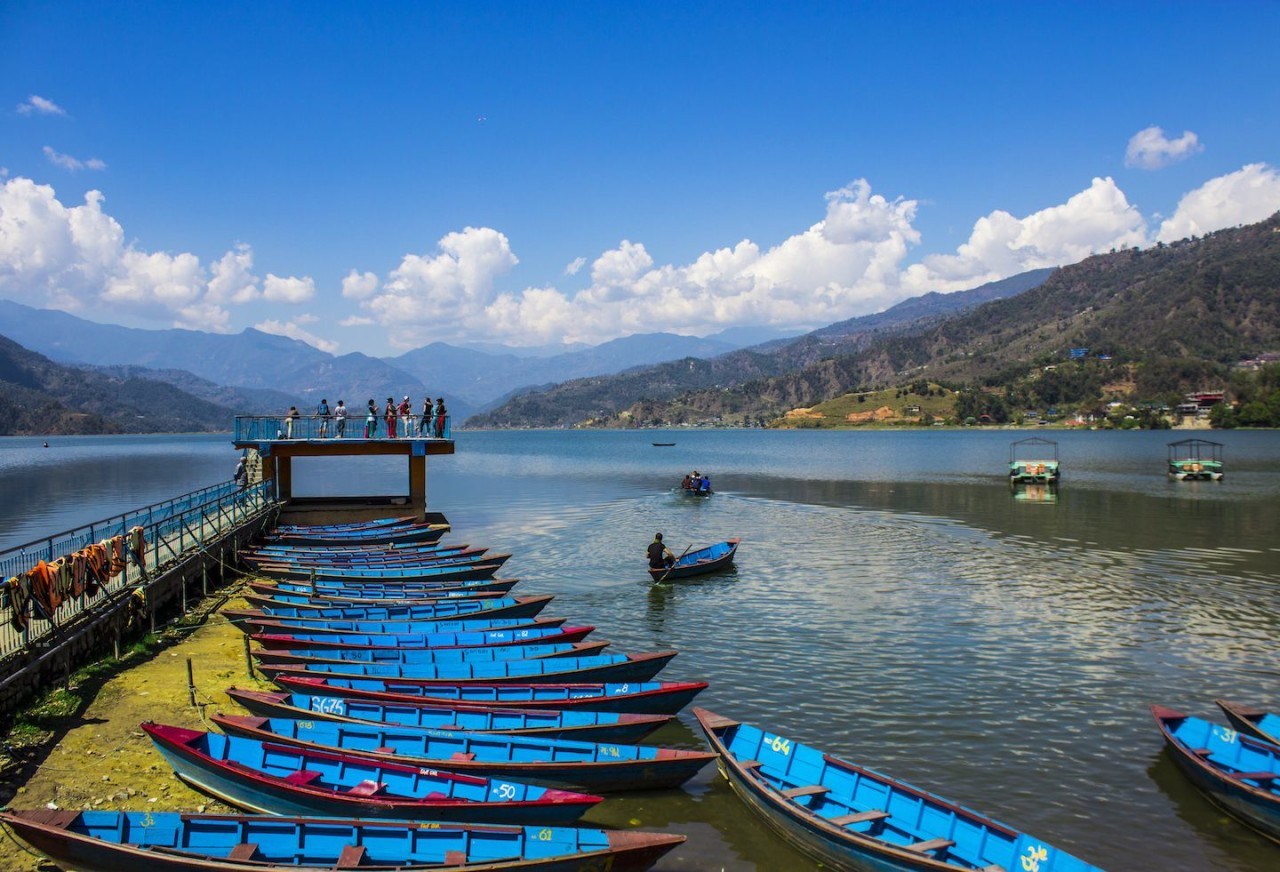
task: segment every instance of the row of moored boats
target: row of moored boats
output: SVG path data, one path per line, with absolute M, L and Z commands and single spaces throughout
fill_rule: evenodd
M 472 546 L 440 544 L 448 525 L 389 520 L 355 525 L 284 528 L 246 558 L 261 578 L 246 596 L 255 608 L 226 613 L 254 641 L 253 657 L 279 690 L 228 689 L 249 715 L 213 714 L 211 732 L 149 722 L 141 727 L 179 777 L 199 790 L 248 813 L 240 815 L 45 810 L 0 812 L 0 817 L 33 846 L 76 868 L 259 869 L 646 869 L 685 839 L 680 835 L 578 827 L 579 818 L 612 792 L 679 787 L 713 759 L 741 799 L 782 837 L 831 868 L 1073 872 L 1097 868 L 1043 841 L 929 793 L 787 737 L 698 708 L 692 710 L 712 747 L 698 751 L 639 744 L 706 689 L 706 683 L 657 679 L 676 651 L 619 655 L 589 637 L 595 628 L 540 614 L 552 597 L 513 595 L 515 580 L 496 577 L 508 556 Z M 1275 715 L 1229 707 L 1228 714 L 1254 726 L 1251 736 L 1156 707 L 1154 712 L 1183 769 L 1223 807 L 1274 837 L 1280 836 L 1280 752 Z

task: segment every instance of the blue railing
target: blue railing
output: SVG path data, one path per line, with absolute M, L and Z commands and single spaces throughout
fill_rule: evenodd
M 209 487 L 172 499 L 79 527 L 0 552 L 0 581 L 27 572 L 41 560 L 51 562 L 101 540 L 127 534 L 136 526 L 144 529 L 146 573 L 129 559 L 127 569 L 105 584 L 104 591 L 109 595 L 123 588 L 149 579 L 151 571 L 219 536 L 272 503 L 271 482 L 258 483 L 243 489 L 232 482 Z M 54 627 L 38 610 L 27 630 L 17 631 L 9 622 L 10 601 L 7 587 L 0 589 L 0 658 L 48 635 Z M 63 602 L 53 616 L 55 624 L 62 624 L 98 602 L 102 594 L 93 597 L 83 594 Z
M 237 444 L 251 442 L 345 439 L 350 440 L 385 440 L 391 438 L 388 425 L 381 412 L 371 423 L 366 414 L 352 414 L 344 421 L 332 417 L 326 418 L 314 415 L 301 415 L 292 419 L 287 416 L 236 416 L 234 440 Z M 451 440 L 451 416 L 446 415 L 440 420 L 433 416 L 424 421 L 423 416 L 415 415 L 405 419 L 396 418 L 396 438 Z M 407 422 L 410 429 L 404 430 Z

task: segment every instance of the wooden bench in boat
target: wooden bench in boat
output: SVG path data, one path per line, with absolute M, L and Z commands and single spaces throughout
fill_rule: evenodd
M 311 784 L 322 777 L 322 773 L 310 770 L 300 770 L 283 777 L 287 783 L 298 786 L 306 786 Z
M 867 822 L 877 822 L 888 818 L 892 815 L 882 810 L 869 810 L 866 811 L 848 814 L 826 819 L 828 823 L 841 827 L 853 824 Z
M 820 785 L 810 785 L 784 789 L 778 791 L 785 797 L 795 799 L 807 796 L 822 795 L 829 792 L 830 788 Z
M 234 846 L 228 854 L 228 859 L 234 861 L 249 861 L 254 860 L 258 853 L 258 845 L 255 843 L 241 843 Z
M 356 868 L 363 864 L 366 854 L 366 848 L 362 845 L 345 845 L 336 861 L 336 868 Z
M 1236 780 L 1254 780 L 1262 782 L 1280 780 L 1280 773 L 1265 771 L 1255 771 L 1253 772 L 1236 772 L 1230 773 L 1230 777 Z
M 739 760 L 738 765 L 743 769 L 748 771 L 758 769 L 763 765 L 760 761 L 752 759 L 746 760 Z
M 945 838 L 940 837 L 904 846 L 906 850 L 919 853 L 926 853 L 955 846 L 955 841 Z
M 372 797 L 385 789 L 385 784 L 372 780 L 365 780 L 348 789 L 347 793 L 354 796 Z

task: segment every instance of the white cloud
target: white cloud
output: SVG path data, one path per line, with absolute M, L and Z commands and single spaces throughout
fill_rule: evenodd
M 289 337 L 306 343 L 318 349 L 331 354 L 336 353 L 339 347 L 338 343 L 323 339 L 301 328 L 295 321 L 283 322 L 276 320 L 267 320 L 254 325 L 256 329 L 268 333 Z
M 368 326 L 376 323 L 372 317 L 352 315 L 345 318 L 338 322 L 339 326 L 344 327 Z
M 1145 219 L 1110 178 L 1094 178 L 1090 186 L 1061 204 L 1019 218 L 1000 210 L 977 220 L 968 240 L 952 255 L 931 255 L 906 270 L 903 283 L 914 294 L 935 290 L 943 292 L 966 289 L 1032 269 L 1074 263 L 1098 251 L 1144 245 L 1148 243 Z
M 0 184 L 0 295 L 33 305 L 76 311 L 96 310 L 115 319 L 126 313 L 176 326 L 220 332 L 230 329 L 230 317 L 223 304 L 244 302 L 257 296 L 250 248 L 241 245 L 213 264 L 211 277 L 192 253 L 145 252 L 126 242 L 122 226 L 103 210 L 104 195 L 93 189 L 86 194 L 83 205 L 68 207 L 59 201 L 53 188 L 19 176 Z
M 567 275 L 576 275 L 586 263 L 586 258 L 581 256 L 576 258 L 565 267 L 564 272 Z
M 1162 223 L 1156 238 L 1166 243 L 1228 227 L 1262 221 L 1280 209 L 1280 172 L 1264 163 L 1245 165 L 1241 170 L 1213 179 L 1183 196 L 1173 216 Z
M 347 298 L 361 300 L 372 296 L 378 286 L 378 276 L 372 272 L 359 273 L 353 268 L 342 282 L 342 295 Z
M 102 170 L 106 168 L 106 163 L 97 158 L 90 158 L 83 161 L 72 156 L 60 153 L 47 145 L 43 147 L 43 152 L 51 163 L 66 170 L 74 172 L 84 169 L 97 170 Z
M 1181 137 L 1172 140 L 1166 137 L 1163 129 L 1157 126 L 1151 126 L 1134 134 L 1128 142 L 1125 162 L 1126 166 L 1149 170 L 1159 169 L 1186 159 L 1205 150 L 1194 132 L 1184 131 Z
M 263 295 L 266 300 L 273 302 L 282 302 L 294 304 L 307 302 L 315 296 L 315 287 L 313 279 L 309 277 L 278 277 L 269 272 L 263 284 Z
M 25 115 L 33 114 L 67 116 L 66 111 L 52 101 L 37 95 L 30 95 L 27 100 L 19 104 L 16 108 L 19 113 Z

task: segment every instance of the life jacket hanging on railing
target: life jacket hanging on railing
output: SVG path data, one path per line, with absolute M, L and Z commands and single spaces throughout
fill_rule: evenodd
M 55 572 L 55 585 L 60 598 L 64 601 L 69 600 L 74 594 L 74 577 L 72 561 L 70 557 L 64 556 L 53 562 L 52 566 Z
M 146 550 L 145 529 L 141 526 L 136 526 L 129 531 L 129 549 L 133 560 L 136 566 L 145 573 L 146 567 Z
M 30 588 L 32 598 L 43 608 L 46 617 L 51 617 L 61 604 L 62 600 L 57 588 L 56 572 L 51 564 L 41 560 L 27 573 L 31 581 Z
M 29 579 L 24 577 L 11 577 L 4 582 L 7 589 L 9 604 L 11 610 L 10 623 L 14 629 L 20 632 L 25 631 L 29 623 L 30 587 Z
M 124 535 L 118 535 L 106 541 L 108 547 L 109 559 L 109 574 L 113 578 L 125 570 L 126 567 Z
M 107 548 L 103 542 L 91 544 L 84 549 L 86 553 L 87 572 L 86 577 L 86 591 L 89 596 L 93 596 L 97 594 L 100 587 L 105 586 L 109 578 Z
M 74 597 L 80 597 L 84 593 L 88 568 L 88 562 L 87 549 L 83 548 L 73 553 L 69 559 L 72 577 L 72 587 L 71 592 Z

